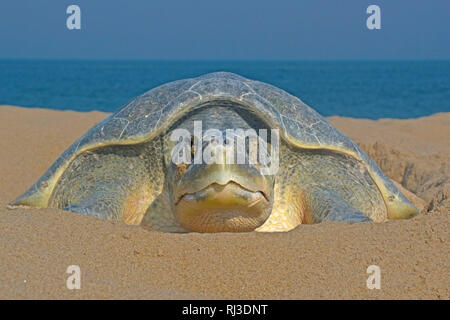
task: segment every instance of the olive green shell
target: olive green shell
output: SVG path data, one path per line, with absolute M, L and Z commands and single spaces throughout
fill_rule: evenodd
M 155 88 L 134 99 L 115 113 L 110 115 L 93 127 L 66 150 L 28 191 L 11 204 L 16 205 L 26 205 L 46 207 L 53 189 L 59 178 L 76 156 L 88 150 L 110 145 L 119 145 L 140 143 L 151 139 L 168 129 L 175 121 L 194 108 L 199 108 L 213 101 L 229 101 L 248 108 L 268 123 L 271 127 L 280 129 L 280 134 L 285 141 L 299 148 L 334 150 L 351 155 L 367 165 L 368 170 L 379 189 L 387 206 L 389 218 L 402 218 L 416 214 L 417 210 L 399 191 L 370 158 L 351 140 L 342 134 L 325 119 L 298 98 L 280 89 L 265 83 L 248 79 L 232 73 L 218 72 L 204 75 L 196 78 L 174 81 Z

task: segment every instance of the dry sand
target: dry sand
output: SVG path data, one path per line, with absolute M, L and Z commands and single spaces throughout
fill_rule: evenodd
M 317 225 L 304 225 L 288 233 L 198 234 L 169 234 L 147 231 L 142 228 L 51 209 L 6 209 L 6 204 L 25 191 L 72 142 L 107 114 L 99 112 L 83 113 L 0 106 L 0 298 L 57 298 L 174 298 L 297 299 L 338 298 L 450 299 L 449 245 L 450 181 L 450 113 L 437 114 L 430 117 L 408 120 L 385 119 L 377 121 L 332 117 L 331 122 L 362 146 L 387 174 L 421 198 L 409 194 L 413 201 L 423 209 L 423 213 L 410 220 L 371 224 L 326 223 Z M 367 267 L 373 263 L 381 268 L 381 290 L 370 290 L 366 288 Z M 70 291 L 66 287 L 68 265 L 79 265 L 81 269 L 81 290 Z

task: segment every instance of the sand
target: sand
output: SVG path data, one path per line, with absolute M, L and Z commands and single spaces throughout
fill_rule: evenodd
M 51 209 L 7 209 L 6 204 L 24 192 L 73 141 L 107 114 L 98 112 L 83 113 L 0 106 L 0 299 L 68 299 L 91 298 L 174 299 L 321 299 L 450 299 L 449 223 L 450 203 L 450 113 L 443 113 L 419 119 L 405 120 L 384 119 L 376 121 L 334 117 L 328 119 L 362 147 L 390 177 L 407 189 L 408 195 L 423 212 L 413 219 L 374 224 L 327 223 L 315 225 L 305 225 L 286 233 L 167 234 L 149 231 L 142 228 Z M 66 285 L 68 265 L 78 265 L 81 269 L 81 290 L 68 290 Z M 369 290 L 366 285 L 368 265 L 378 265 L 381 270 L 381 290 Z

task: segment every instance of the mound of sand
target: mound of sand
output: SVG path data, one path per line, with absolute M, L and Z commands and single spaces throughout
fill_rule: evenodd
M 410 220 L 371 224 L 326 223 L 317 225 L 304 225 L 288 233 L 196 234 L 167 234 L 149 231 L 142 228 L 51 209 L 6 209 L 6 204 L 24 192 L 73 141 L 107 114 L 97 112 L 83 113 L 0 106 L 0 243 L 0 298 L 202 298 L 314 299 L 319 298 L 431 298 L 450 299 L 449 250 L 449 213 L 450 113 L 412 120 L 396 120 L 386 119 L 375 121 L 333 117 L 328 119 L 344 133 L 354 139 L 381 167 L 387 175 L 412 192 L 405 191 L 414 203 L 423 209 L 423 213 Z M 81 269 L 81 290 L 68 290 L 66 286 L 68 265 L 78 265 Z M 381 269 L 381 290 L 369 290 L 366 286 L 368 265 L 378 265 Z
M 328 118 L 339 130 L 354 140 L 380 167 L 391 179 L 398 182 L 405 188 L 411 191 L 424 200 L 425 212 L 438 211 L 450 212 L 450 113 L 440 113 L 431 116 L 417 119 L 400 120 L 394 119 L 383 119 L 376 121 L 360 119 L 334 117 Z

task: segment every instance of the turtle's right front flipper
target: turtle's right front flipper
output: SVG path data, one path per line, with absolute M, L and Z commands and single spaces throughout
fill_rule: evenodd
M 164 180 L 164 176 L 162 172 L 162 156 L 160 152 L 159 139 L 144 144 L 125 146 L 110 146 L 84 153 L 78 156 L 70 165 L 60 178 L 50 198 L 49 206 L 104 219 L 123 221 L 129 224 L 140 224 L 147 210 L 162 191 Z
M 120 193 L 116 194 L 111 190 L 111 197 L 106 198 L 102 197 L 102 193 L 93 193 L 84 199 L 80 201 L 76 202 L 72 202 L 63 208 L 63 210 L 96 217 L 103 219 L 110 220 L 123 220 L 122 195 Z

